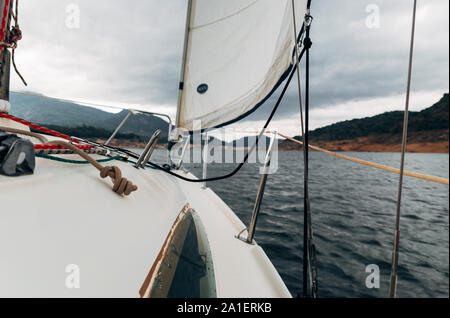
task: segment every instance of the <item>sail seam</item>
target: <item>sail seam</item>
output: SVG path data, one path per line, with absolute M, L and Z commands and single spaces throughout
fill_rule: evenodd
M 205 24 L 193 27 L 190 29 L 191 31 L 205 27 L 216 23 L 221 22 L 239 14 L 244 11 L 248 9 L 261 0 L 256 0 L 252 2 L 252 3 L 245 7 L 229 15 L 208 23 L 205 23 Z
M 189 121 L 200 120 L 203 118 L 207 118 L 212 116 L 222 109 L 222 111 L 231 105 L 244 102 L 247 99 L 259 91 L 264 91 L 267 85 L 269 84 L 268 79 L 273 79 L 277 74 L 277 69 L 283 62 L 283 54 L 276 55 L 275 51 L 272 58 L 272 66 L 268 69 L 263 78 L 262 78 L 245 93 L 240 95 L 221 107 L 221 109 L 215 109 L 205 114 L 201 114 L 195 117 L 184 121 Z M 235 121 L 237 121 L 249 115 L 253 112 L 268 99 L 289 74 L 293 64 L 292 61 L 283 72 L 278 72 L 278 80 L 274 83 L 276 83 L 272 90 L 267 95 L 263 95 L 257 94 L 261 97 L 257 99 L 251 108 L 249 107 L 247 111 L 239 117 L 240 119 L 230 119 L 224 123 L 210 128 L 219 128 L 227 125 Z M 279 51 L 283 52 L 289 49 L 290 43 L 285 43 L 284 47 Z M 281 35 L 279 34 L 277 41 L 278 42 Z M 256 1 L 248 6 L 247 8 L 254 4 Z M 302 27 L 301 33 L 303 33 L 303 29 Z M 266 86 L 264 86 L 264 82 L 266 82 Z

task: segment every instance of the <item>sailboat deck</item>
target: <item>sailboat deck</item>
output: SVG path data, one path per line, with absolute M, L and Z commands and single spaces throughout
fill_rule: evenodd
M 171 228 L 179 213 L 187 203 L 193 208 L 203 223 L 211 250 L 218 297 L 291 297 L 289 292 L 272 264 L 259 246 L 246 244 L 235 237 L 245 226 L 222 200 L 209 189 L 202 189 L 200 185 L 184 182 L 161 171 L 150 169 L 136 169 L 129 163 L 114 161 L 114 165 L 119 166 L 124 176 L 140 188 L 128 197 L 122 197 L 111 191 L 111 180 L 100 178 L 96 169 L 89 165 L 76 165 L 36 158 L 36 169 L 34 175 L 11 178 L 0 175 L 0 195 L 1 199 L 0 220 L 0 297 L 139 297 L 139 290 L 157 257 Z M 79 288 L 70 287 L 71 263 L 79 270 Z M 80 159 L 71 155 L 64 158 Z

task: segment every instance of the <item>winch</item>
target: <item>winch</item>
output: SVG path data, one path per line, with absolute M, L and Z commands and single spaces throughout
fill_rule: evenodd
M 21 138 L 16 135 L 7 133 L 1 130 L 0 131 L 0 174 L 8 176 L 18 176 L 22 175 L 33 174 L 35 166 L 35 158 L 34 145 L 29 141 Z

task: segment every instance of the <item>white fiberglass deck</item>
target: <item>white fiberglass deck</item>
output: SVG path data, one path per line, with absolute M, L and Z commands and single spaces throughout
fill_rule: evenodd
M 259 245 L 246 244 L 234 237 L 245 227 L 225 203 L 209 189 L 203 190 L 200 185 L 184 182 L 161 171 L 150 169 L 135 169 L 131 164 L 115 161 L 124 175 L 140 188 L 128 197 L 122 197 L 111 191 L 111 180 L 99 178 L 98 171 L 89 165 L 74 165 L 37 158 L 35 175 L 10 178 L 0 175 L 0 297 L 139 297 L 139 291 L 155 260 L 176 218 L 187 202 L 196 212 L 204 226 L 211 251 L 216 282 L 217 297 L 291 297 L 279 275 Z M 70 264 L 77 265 L 80 275 L 80 288 L 67 288 L 66 281 L 71 274 Z M 73 155 L 65 157 L 80 159 Z

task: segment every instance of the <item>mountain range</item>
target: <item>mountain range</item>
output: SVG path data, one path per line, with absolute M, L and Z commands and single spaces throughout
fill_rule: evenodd
M 96 108 L 80 105 L 75 103 L 33 96 L 11 93 L 10 100 L 12 105 L 11 114 L 24 119 L 70 135 L 86 138 L 107 139 L 129 111 L 123 110 L 117 113 L 106 112 Z M 344 121 L 310 131 L 310 143 L 330 150 L 341 151 L 399 151 L 400 148 L 404 111 L 393 111 L 374 116 Z M 449 130 L 449 95 L 447 92 L 439 101 L 430 107 L 418 112 L 409 112 L 408 139 L 408 151 L 433 152 L 448 152 Z M 142 146 L 158 128 L 162 131 L 159 143 L 166 143 L 168 135 L 168 122 L 156 116 L 150 115 L 138 114 L 130 117 L 116 137 L 131 145 Z M 254 135 L 229 143 L 221 142 L 225 146 L 239 145 L 248 146 L 254 143 Z M 281 140 L 279 144 L 279 149 L 286 150 L 300 149 L 300 145 L 288 140 Z M 265 138 L 260 144 L 268 144 L 269 139 Z M 297 135 L 294 139 L 301 140 Z
M 127 109 L 116 113 L 107 112 L 96 108 L 79 105 L 79 104 L 34 96 L 10 93 L 11 113 L 12 115 L 47 127 L 64 133 L 84 138 L 108 138 L 114 130 L 128 113 Z M 119 138 L 128 139 L 132 139 L 138 141 L 147 141 L 157 129 L 161 129 L 161 133 L 160 142 L 167 142 L 168 122 L 156 116 L 140 114 L 131 116 L 120 131 Z
M 311 143 L 320 146 L 329 150 L 354 151 L 399 151 L 401 143 L 404 113 L 403 111 L 392 111 L 375 116 L 339 122 L 310 132 L 309 137 Z M 448 152 L 449 148 L 449 95 L 447 92 L 439 101 L 430 107 L 418 112 L 413 111 L 409 112 L 408 123 L 408 151 L 423 152 Z M 299 149 L 299 145 L 289 140 L 286 140 L 280 143 L 280 149 Z M 295 139 L 301 140 L 301 136 L 296 136 Z

